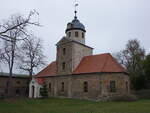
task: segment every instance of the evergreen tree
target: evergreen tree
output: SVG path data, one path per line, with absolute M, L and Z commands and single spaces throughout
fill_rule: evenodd
M 144 69 L 146 82 L 146 88 L 150 89 L 150 54 L 148 55 L 147 55 L 145 60 L 144 61 Z
M 47 86 L 45 83 L 41 89 L 40 88 L 40 93 L 43 98 L 47 98 L 48 97 L 48 93 Z

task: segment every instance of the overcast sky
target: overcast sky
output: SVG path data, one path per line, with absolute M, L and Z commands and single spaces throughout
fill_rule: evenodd
M 78 8 L 78 13 L 77 15 L 79 20 L 85 25 L 86 29 L 86 44 L 94 48 L 94 54 L 107 53 L 112 53 L 117 52 L 124 48 L 128 40 L 136 38 L 140 41 L 142 46 L 146 49 L 147 53 L 150 53 L 150 0 L 78 0 L 79 5 Z M 56 48 L 55 44 L 65 35 L 66 26 L 68 22 L 72 21 L 74 14 L 74 0 L 0 0 L 0 23 L 3 19 L 7 19 L 10 15 L 18 13 L 25 15 L 29 13 L 30 10 L 36 9 L 39 13 L 39 20 L 43 27 L 35 28 L 33 32 L 39 37 L 43 38 L 44 47 L 44 51 L 47 57 L 48 64 L 49 63 L 54 60 L 55 60 L 56 56 Z

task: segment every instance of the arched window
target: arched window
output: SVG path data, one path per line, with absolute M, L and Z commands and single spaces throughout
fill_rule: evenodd
M 129 87 L 128 82 L 127 80 L 125 83 L 127 92 L 128 92 Z
M 66 66 L 66 63 L 64 61 L 62 64 L 62 70 L 65 70 Z
M 86 80 L 83 85 L 83 88 L 84 92 L 88 92 L 88 82 Z
M 61 85 L 61 92 L 64 92 L 64 82 L 62 82 Z
M 27 96 L 29 94 L 29 90 L 30 89 L 26 88 L 25 93 Z
M 75 37 L 78 37 L 79 35 L 77 31 L 75 31 Z
M 85 37 L 83 31 L 82 34 L 82 38 L 84 38 Z
M 68 36 L 71 37 L 71 32 L 70 33 L 69 31 Z
M 100 87 L 100 95 L 102 92 L 102 81 L 101 80 L 99 85 Z
M 116 82 L 114 81 L 110 81 L 110 92 L 116 92 Z
M 6 87 L 8 87 L 9 83 L 9 81 L 6 82 Z
M 16 89 L 16 96 L 19 96 L 20 94 L 20 90 L 18 89 Z
M 32 86 L 32 97 L 33 99 L 35 94 L 34 93 L 35 88 L 36 87 Z
M 51 93 L 51 83 L 49 83 L 49 90 Z
M 67 54 L 66 53 L 66 48 L 63 48 L 63 55 Z

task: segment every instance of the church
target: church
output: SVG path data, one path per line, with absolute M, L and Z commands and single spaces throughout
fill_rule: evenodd
M 76 15 L 77 11 L 75 11 L 75 15 L 73 20 L 67 24 L 67 29 L 66 27 L 65 34 L 66 34 L 56 45 L 57 49 L 56 60 L 51 63 L 45 68 L 34 76 L 29 85 L 29 98 L 39 98 L 41 97 L 40 92 L 40 88 L 42 88 L 43 84 L 47 85 L 48 92 L 48 96 L 51 97 L 75 98 L 79 99 L 98 100 L 102 100 L 106 99 L 108 100 L 116 96 L 126 95 L 130 94 L 130 83 L 129 76 L 125 68 L 116 61 L 110 53 L 105 53 L 101 54 L 93 55 L 93 48 L 85 44 L 85 42 L 86 36 L 85 38 L 86 31 L 85 27 L 79 20 Z

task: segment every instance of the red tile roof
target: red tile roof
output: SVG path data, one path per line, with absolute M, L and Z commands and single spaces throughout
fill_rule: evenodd
M 43 84 L 45 80 L 44 78 L 38 78 L 40 77 L 53 76 L 57 75 L 56 74 L 56 62 L 55 61 L 51 63 L 45 68 L 36 75 L 36 77 L 39 77 L 37 78 L 36 79 L 36 80 L 39 84 Z
M 36 75 L 36 77 L 42 77 L 45 76 L 43 77 L 48 76 L 52 76 L 56 75 L 56 62 L 55 61 L 51 63 L 45 68 Z
M 126 70 L 113 58 L 111 54 L 107 53 L 103 54 L 87 56 L 83 57 L 80 63 L 74 71 L 73 74 L 80 74 L 87 73 L 104 72 L 126 72 Z M 40 77 L 55 76 L 56 76 L 56 62 L 54 61 L 36 75 L 37 79 L 36 79 L 39 84 L 43 84 L 44 82 L 44 78 L 40 78 Z
M 88 73 L 101 72 L 126 72 L 126 70 L 113 58 L 111 54 L 107 53 L 103 54 L 95 55 L 87 56 L 83 57 L 83 58 L 80 63 L 77 67 L 73 73 L 74 74 Z

